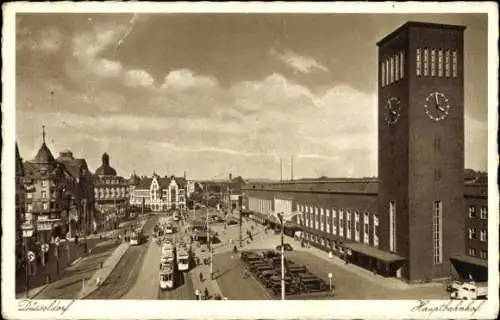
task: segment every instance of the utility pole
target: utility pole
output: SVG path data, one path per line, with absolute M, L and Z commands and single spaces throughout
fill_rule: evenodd
M 289 180 L 293 181 L 293 156 L 291 156 L 291 179 Z
M 283 167 L 282 158 L 280 158 L 280 183 L 284 182 L 283 181 Z

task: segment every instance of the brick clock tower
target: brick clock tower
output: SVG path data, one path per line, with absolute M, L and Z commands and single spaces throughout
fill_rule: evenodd
M 378 161 L 379 187 L 378 210 L 380 218 L 380 248 L 398 255 L 406 259 L 403 263 L 390 268 L 394 275 L 412 282 L 446 278 L 451 275 L 452 269 L 449 256 L 463 254 L 465 239 L 465 211 L 463 182 L 464 162 L 464 92 L 463 35 L 465 27 L 459 26 L 412 22 L 408 22 L 378 43 L 379 49 L 378 108 L 379 151 Z

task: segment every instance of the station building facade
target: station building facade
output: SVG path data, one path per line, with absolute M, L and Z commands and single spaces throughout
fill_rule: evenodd
M 158 174 L 154 173 L 151 178 L 147 177 L 138 177 L 134 174 L 130 179 L 130 197 L 129 202 L 132 207 L 146 208 L 155 212 L 172 210 L 176 209 L 183 210 L 186 208 L 186 179 L 179 177 L 170 176 L 160 177 Z
M 303 231 L 305 240 L 318 247 L 335 252 L 349 261 L 384 275 L 398 277 L 411 282 L 424 282 L 458 276 L 484 281 L 487 276 L 487 202 L 486 183 L 464 183 L 464 115 L 463 34 L 465 27 L 460 26 L 413 22 L 408 22 L 378 42 L 378 179 L 338 179 L 329 181 L 249 184 L 244 187 L 245 200 L 252 215 L 273 224 L 272 213 L 299 214 L 294 219 Z

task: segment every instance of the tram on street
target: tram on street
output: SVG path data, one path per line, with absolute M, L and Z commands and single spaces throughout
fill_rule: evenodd
M 165 263 L 161 262 L 160 264 L 159 283 L 160 289 L 164 290 L 173 289 L 175 284 L 174 281 L 174 263 L 172 262 L 167 262 Z
M 185 271 L 189 270 L 189 252 L 186 245 L 184 243 L 180 243 L 177 249 L 177 260 L 178 270 L 181 271 Z
M 176 231 L 175 230 L 174 226 L 170 223 L 168 223 L 167 225 L 166 223 L 165 229 L 165 233 L 168 234 L 172 234 Z
M 138 229 L 136 229 L 130 233 L 130 245 L 134 246 L 137 245 L 141 244 L 143 239 L 142 231 Z

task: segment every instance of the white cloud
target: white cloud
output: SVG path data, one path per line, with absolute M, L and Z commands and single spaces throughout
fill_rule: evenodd
M 313 58 L 299 55 L 289 50 L 285 51 L 282 53 L 277 52 L 275 49 L 271 49 L 270 53 L 272 57 L 279 60 L 284 63 L 295 71 L 295 72 L 308 73 L 315 71 L 322 72 L 327 72 L 330 70 L 325 66 L 320 64 Z
M 315 96 L 305 87 L 290 81 L 281 75 L 275 73 L 260 81 L 248 81 L 237 83 L 231 88 L 231 92 L 235 99 L 235 103 L 241 108 L 246 110 L 273 109 L 282 107 L 289 110 L 299 107 L 305 107 L 308 105 L 314 105 Z
M 153 85 L 154 81 L 153 77 L 148 73 L 144 70 L 138 69 L 134 69 L 126 72 L 125 77 L 125 85 L 129 87 L 150 87 Z
M 176 89 L 197 88 L 211 88 L 215 87 L 218 83 L 216 79 L 212 77 L 204 76 L 200 75 L 196 75 L 190 70 L 186 69 L 172 70 L 164 79 L 164 80 L 160 88 L 169 90 L 172 89 Z
M 72 41 L 72 58 L 66 62 L 66 72 L 73 78 L 78 81 L 85 77 L 112 78 L 117 78 L 123 76 L 124 72 L 122 64 L 118 61 L 102 58 L 99 56 L 103 51 L 113 45 L 117 46 L 118 39 L 126 29 L 126 25 L 113 23 L 104 24 L 98 23 L 88 30 L 74 35 Z
M 26 47 L 30 50 L 36 52 L 40 52 L 44 54 L 52 54 L 58 51 L 60 48 L 64 39 L 62 33 L 58 29 L 54 28 L 43 29 L 37 32 L 33 38 L 29 36 L 31 36 L 31 32 L 27 28 L 23 28 L 17 32 L 18 42 L 16 46 L 18 50 Z
M 95 62 L 95 67 L 94 69 L 96 74 L 101 77 L 106 78 L 110 77 L 113 78 L 121 76 L 123 72 L 123 68 L 120 62 L 116 61 L 112 61 L 107 59 L 100 59 Z

